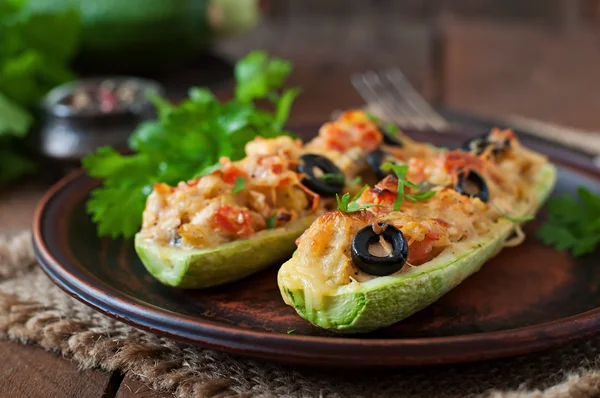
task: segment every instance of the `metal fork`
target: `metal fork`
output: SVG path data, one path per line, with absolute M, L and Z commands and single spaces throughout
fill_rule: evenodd
M 357 74 L 352 77 L 352 84 L 370 107 L 376 107 L 375 111 L 386 120 L 406 127 L 427 128 L 437 131 L 442 131 L 448 128 L 450 123 L 437 112 L 418 92 L 408 81 L 398 67 L 381 72 L 369 71 L 363 74 Z
M 370 109 L 386 120 L 405 127 L 428 128 L 442 133 L 449 128 L 451 123 L 438 113 L 409 82 L 402 72 L 397 67 L 380 72 L 370 71 L 352 76 L 352 84 L 365 101 Z M 593 156 L 593 163 L 600 168 L 600 134 L 557 125 L 515 115 L 511 115 L 502 120 L 497 120 L 498 125 L 506 125 L 522 131 L 530 135 L 573 148 Z

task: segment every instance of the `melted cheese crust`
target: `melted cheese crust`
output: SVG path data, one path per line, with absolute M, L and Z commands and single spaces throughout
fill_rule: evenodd
M 148 198 L 144 212 L 141 236 L 164 245 L 173 245 L 194 248 L 205 248 L 248 237 L 268 227 L 280 227 L 311 212 L 322 212 L 333 207 L 335 199 L 324 200 L 302 185 L 302 176 L 296 169 L 302 155 L 308 153 L 320 154 L 332 160 L 350 180 L 365 168 L 367 155 L 382 144 L 382 135 L 364 111 L 346 111 L 336 120 L 322 126 L 317 137 L 304 146 L 301 141 L 285 136 L 270 139 L 256 138 L 245 146 L 246 158 L 233 162 L 227 158 L 220 159 L 221 169 L 199 179 L 179 183 L 175 188 L 161 183 L 155 184 L 153 191 Z M 435 153 L 434 146 L 417 143 L 405 137 L 406 145 L 399 150 L 405 158 L 412 154 Z M 244 178 L 244 187 L 240 192 L 233 192 L 238 178 Z
M 321 296 L 344 285 L 356 284 L 375 278 L 363 272 L 352 262 L 351 249 L 352 239 L 361 228 L 382 223 L 395 226 L 402 231 L 409 244 L 409 258 L 403 269 L 397 272 L 405 272 L 412 267 L 427 263 L 449 247 L 478 239 L 492 231 L 504 214 L 518 214 L 536 204 L 536 194 L 531 188 L 540 170 L 548 162 L 546 157 L 522 147 L 512 131 L 495 129 L 491 133 L 491 139 L 509 140 L 510 148 L 506 151 L 494 154 L 488 151 L 478 156 L 464 151 L 447 151 L 428 157 L 411 157 L 405 161 L 409 166 L 406 180 L 429 187 L 438 192 L 429 199 L 414 202 L 404 198 L 400 211 L 392 211 L 397 195 L 397 179 L 390 175 L 370 189 L 366 190 L 357 202 L 362 205 L 379 204 L 384 207 L 371 207 L 360 212 L 348 213 L 336 211 L 323 214 L 297 241 L 298 248 L 290 264 L 280 271 L 280 277 L 286 280 L 285 285 L 292 288 L 311 290 Z M 490 198 L 488 202 L 460 194 L 454 188 L 458 175 L 466 170 L 471 170 L 480 174 L 487 184 Z M 416 189 L 405 187 L 405 195 L 415 194 Z

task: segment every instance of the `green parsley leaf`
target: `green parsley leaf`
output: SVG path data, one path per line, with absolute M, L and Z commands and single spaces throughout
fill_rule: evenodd
M 384 164 L 380 167 L 384 171 L 393 171 L 396 176 L 398 180 L 397 189 L 397 194 L 396 199 L 393 206 L 393 211 L 399 211 L 401 207 L 403 201 L 404 195 L 405 177 L 408 170 L 408 165 L 399 165 L 389 162 Z
M 245 187 L 246 182 L 246 178 L 237 176 L 234 183 L 233 193 L 236 194 L 243 190 Z
M 380 168 L 384 171 L 393 171 L 398 180 L 397 194 L 393 209 L 395 211 L 399 211 L 404 198 L 413 201 L 419 201 L 428 199 L 435 195 L 438 191 L 429 191 L 421 192 L 411 195 L 405 195 L 404 191 L 405 185 L 414 189 L 420 189 L 420 186 L 405 179 L 408 171 L 408 165 L 399 165 L 389 162 L 383 164 Z
M 388 123 L 385 127 L 386 131 L 394 135 L 398 133 L 400 130 L 398 126 L 392 123 Z
M 351 201 L 357 201 L 362 195 L 365 191 L 365 190 L 369 188 L 369 186 L 370 185 L 366 184 L 361 188 L 361 190 L 356 193 L 352 198 Z
M 277 58 L 273 58 L 269 59 L 266 53 L 261 51 L 253 51 L 236 64 L 234 72 L 237 84 L 235 91 L 236 99 L 242 102 L 249 102 L 255 99 L 259 99 L 268 98 L 270 93 L 275 89 L 281 86 L 291 72 L 292 66 L 290 62 Z M 292 97 L 292 94 L 287 95 Z
M 566 195 L 551 200 L 546 207 L 548 215 L 546 221 L 536 232 L 537 237 L 546 245 L 551 246 L 560 251 L 568 250 L 576 257 L 595 252 L 600 242 L 600 195 L 595 194 L 583 187 L 579 187 L 577 191 L 577 197 Z
M 345 176 L 342 174 L 338 174 L 326 173 L 318 177 L 323 181 L 329 183 L 340 184 L 344 184 L 345 182 Z
M 373 207 L 386 207 L 378 204 L 371 204 L 359 205 L 356 201 L 368 187 L 366 184 L 351 200 L 349 193 L 345 193 L 341 198 L 336 194 L 336 198 L 338 206 L 338 210 L 348 213 L 356 212 L 367 209 Z
M 494 203 L 493 207 L 502 215 L 502 217 L 514 223 L 521 223 L 535 219 L 535 217 L 533 216 L 526 216 L 516 217 L 510 216 L 505 212 L 497 206 Z
M 266 225 L 268 229 L 272 229 L 275 228 L 276 224 L 276 219 L 278 214 L 279 213 L 275 212 L 267 219 L 266 224 Z
M 7 135 L 12 135 L 18 137 L 24 137 L 32 125 L 33 119 L 28 111 L 16 103 L 10 100 L 1 93 L 0 94 L 0 136 Z
M 348 185 L 350 186 L 354 186 L 359 185 L 362 183 L 362 179 L 361 176 L 357 176 L 351 180 Z
M 437 192 L 432 190 L 430 191 L 420 192 L 413 195 L 405 195 L 405 197 L 409 200 L 413 201 L 413 202 L 425 200 L 430 198 L 434 196 Z
M 221 168 L 219 159 L 225 156 L 234 161 L 245 157 L 245 145 L 259 135 L 268 139 L 287 134 L 283 129 L 293 101 L 298 94 L 297 90 L 287 91 L 279 96 L 278 90 L 292 68 L 287 61 L 270 58 L 264 52 L 254 52 L 239 61 L 236 67 L 236 98 L 222 103 L 206 88 L 193 88 L 189 90 L 188 98 L 175 105 L 155 93 L 147 94 L 157 111 L 158 120 L 141 123 L 130 138 L 129 144 L 134 153 L 127 156 L 119 154 L 109 148 L 101 149 L 84 159 L 83 164 L 91 176 L 103 179 L 103 185 L 95 189 L 87 207 L 97 225 L 99 236 L 131 237 L 139 230 L 146 198 L 151 192 L 154 183 L 161 182 L 174 186 L 180 182 L 208 174 Z M 270 109 L 260 108 L 254 101 L 263 100 L 268 98 L 274 101 Z M 234 187 L 235 193 L 244 188 L 244 181 L 236 180 Z
M 208 166 L 200 171 L 198 174 L 193 176 L 193 178 L 201 177 L 207 175 L 211 174 L 216 171 L 221 169 L 223 165 L 220 163 L 216 163 L 216 164 L 209 166 Z
M 412 188 L 416 189 L 420 189 L 420 186 L 411 182 L 407 180 L 405 180 L 405 185 Z
M 285 124 L 288 120 L 292 105 L 294 101 L 301 92 L 301 90 L 297 88 L 293 88 L 285 91 L 283 93 L 276 103 L 276 108 L 274 124 L 276 129 L 282 129 Z
M 71 9 L 47 11 L 45 6 L 40 10 L 32 9 L 25 0 L 0 0 L 0 132 L 2 155 L 0 162 L 0 185 L 14 180 L 35 170 L 35 163 L 28 158 L 23 140 L 16 140 L 26 136 L 33 123 L 33 114 L 43 96 L 51 89 L 57 85 L 74 78 L 73 73 L 69 69 L 69 64 L 78 46 L 81 27 L 79 13 Z
M 346 193 L 340 198 L 338 194 L 336 194 L 336 199 L 338 207 L 338 210 L 345 212 L 349 211 L 348 210 L 348 205 L 350 201 L 350 193 Z
M 287 334 L 292 334 L 297 330 L 295 329 L 291 329 L 287 331 Z
M 368 112 L 366 112 L 366 117 L 367 115 L 368 120 L 375 122 L 380 122 L 380 118 L 372 113 Z

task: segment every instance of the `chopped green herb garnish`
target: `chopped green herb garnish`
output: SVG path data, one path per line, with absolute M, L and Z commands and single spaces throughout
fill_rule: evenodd
M 275 228 L 277 215 L 278 213 L 276 212 L 273 214 L 267 219 L 266 224 L 266 225 L 268 229 L 272 229 Z
M 385 128 L 387 131 L 388 132 L 395 135 L 396 134 L 400 131 L 398 126 L 392 123 L 387 123 L 389 124 L 386 124 Z
M 215 164 L 207 167 L 202 170 L 199 174 L 199 176 L 203 176 L 208 175 L 216 171 L 221 169 L 223 165 L 221 163 L 217 163 Z
M 365 191 L 365 190 L 369 188 L 369 186 L 370 185 L 366 184 L 361 188 L 360 192 L 359 190 L 352 198 L 351 201 L 353 202 L 358 200 L 362 195 Z
M 291 329 L 287 331 L 287 334 L 292 334 L 297 330 L 295 329 Z
M 431 191 L 419 192 L 413 195 L 404 195 L 404 187 L 407 186 L 416 189 L 420 189 L 419 185 L 405 179 L 408 171 L 408 165 L 399 165 L 389 162 L 382 165 L 381 168 L 384 171 L 393 171 L 398 180 L 397 196 L 393 207 L 394 211 L 399 211 L 404 198 L 413 201 L 425 200 L 435 195 L 437 191 Z
M 406 179 L 405 184 L 406 186 L 416 189 L 420 189 L 420 186 L 411 182 L 407 180 Z
M 493 204 L 493 206 L 502 216 L 504 218 L 514 223 L 520 223 L 533 220 L 536 217 L 530 216 L 524 216 L 518 217 L 510 216 L 497 206 Z
M 246 182 L 246 178 L 242 177 L 236 177 L 234 184 L 233 193 L 236 194 L 243 190 L 245 187 Z
M 378 122 L 380 122 L 380 118 L 372 113 L 368 112 L 366 112 L 366 114 L 367 118 L 371 121 Z
M 328 183 L 339 184 L 344 184 L 345 182 L 345 176 L 342 174 L 338 174 L 326 173 L 321 176 L 320 177 L 321 180 Z
M 397 194 L 396 199 L 393 206 L 393 211 L 399 211 L 401 207 L 403 201 L 404 195 L 405 177 L 408 170 L 408 165 L 399 165 L 389 162 L 382 165 L 381 168 L 384 171 L 393 171 L 396 176 L 398 180 L 397 190 Z
M 420 192 L 413 195 L 405 195 L 405 197 L 409 200 L 414 201 L 418 201 L 425 200 L 434 196 L 437 192 L 432 190 L 430 191 Z
M 544 244 L 551 246 L 560 251 L 568 250 L 575 256 L 580 256 L 594 252 L 600 243 L 600 195 L 590 192 L 587 188 L 579 187 L 577 191 L 578 198 L 567 195 L 552 200 L 547 204 L 548 219 L 536 233 Z
M 348 185 L 350 186 L 354 186 L 359 185 L 362 183 L 362 179 L 361 176 L 358 176 L 356 177 L 350 181 Z
M 366 184 L 361 191 L 351 199 L 349 193 L 345 193 L 341 198 L 336 193 L 336 198 L 338 206 L 338 210 L 348 213 L 351 213 L 367 209 L 373 207 L 384 207 L 384 206 L 376 204 L 357 205 L 356 200 L 368 186 Z

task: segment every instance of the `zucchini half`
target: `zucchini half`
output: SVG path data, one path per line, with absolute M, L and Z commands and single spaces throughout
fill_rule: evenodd
M 285 226 L 273 229 L 263 230 L 248 238 L 204 249 L 190 249 L 158 244 L 137 234 L 135 238 L 135 250 L 148 272 L 162 283 L 169 286 L 186 289 L 206 288 L 239 280 L 288 258 L 295 248 L 295 241 L 310 225 L 317 218 L 314 214 L 291 222 Z
M 318 327 L 344 333 L 366 332 L 391 325 L 411 315 L 433 303 L 472 274 L 480 269 L 483 264 L 501 250 L 505 241 L 514 229 L 514 223 L 505 219 L 500 219 L 490 233 L 478 239 L 453 245 L 431 261 L 401 274 L 375 278 L 357 285 L 353 284 L 342 286 L 324 296 L 315 297 L 310 291 L 286 286 L 285 273 L 293 273 L 294 257 L 281 267 L 278 276 L 278 282 L 284 301 L 295 308 L 300 316 Z M 538 203 L 517 216 L 534 215 L 553 190 L 556 179 L 556 169 L 552 164 L 546 164 L 541 170 L 534 188 Z

